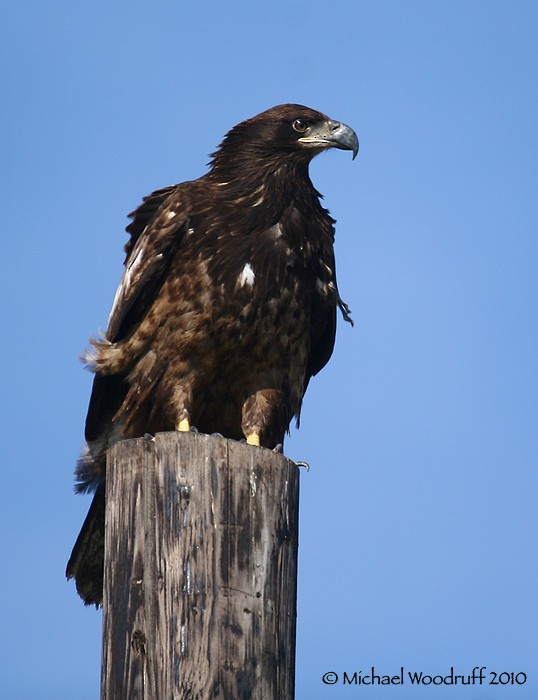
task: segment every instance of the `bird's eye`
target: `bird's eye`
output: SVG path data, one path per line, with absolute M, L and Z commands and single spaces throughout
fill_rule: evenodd
M 295 131 L 299 133 L 305 133 L 308 128 L 308 124 L 305 120 L 297 119 L 293 122 L 292 126 Z

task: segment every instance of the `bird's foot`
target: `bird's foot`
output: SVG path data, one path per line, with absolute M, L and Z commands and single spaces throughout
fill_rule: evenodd
M 255 433 L 246 436 L 246 443 L 250 445 L 259 447 L 260 445 L 260 438 L 259 434 Z
M 282 443 L 278 443 L 273 449 L 274 452 L 281 454 L 283 454 L 283 445 Z
M 177 431 L 182 432 L 189 432 L 191 428 L 189 421 L 187 418 L 185 418 L 181 420 L 177 426 Z

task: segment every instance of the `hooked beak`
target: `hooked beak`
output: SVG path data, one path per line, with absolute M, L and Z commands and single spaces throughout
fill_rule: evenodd
M 359 144 L 357 136 L 352 128 L 340 122 L 329 119 L 321 124 L 313 125 L 305 135 L 297 141 L 308 146 L 316 146 L 320 148 L 330 148 L 332 147 L 344 150 L 351 150 L 355 159 L 359 149 Z

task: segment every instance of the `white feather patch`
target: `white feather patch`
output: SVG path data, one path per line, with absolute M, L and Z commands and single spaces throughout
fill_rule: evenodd
M 281 226 L 279 222 L 277 222 L 277 223 L 268 229 L 267 233 L 270 234 L 272 238 L 276 239 L 280 238 L 283 234 L 283 232 Z
M 255 275 L 252 267 L 250 263 L 246 263 L 241 273 L 238 278 L 238 284 L 242 287 L 246 285 L 252 287 L 255 279 Z

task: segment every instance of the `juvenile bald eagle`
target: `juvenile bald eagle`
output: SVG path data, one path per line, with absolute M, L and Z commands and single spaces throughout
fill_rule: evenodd
M 155 191 L 130 216 L 124 273 L 114 301 L 105 337 L 93 340 L 86 360 L 95 375 L 85 428 L 87 450 L 77 466 L 78 491 L 96 490 L 94 499 L 68 563 L 67 576 L 76 578 L 77 589 L 86 604 L 102 602 L 104 515 L 104 477 L 106 450 L 116 441 L 159 431 L 196 429 L 270 448 L 282 443 L 292 417 L 299 416 L 302 399 L 310 379 L 328 362 L 334 346 L 337 306 L 349 322 L 348 308 L 338 294 L 333 247 L 335 222 L 321 205 L 308 173 L 310 159 L 330 147 L 358 152 L 358 140 L 352 128 L 301 105 L 288 104 L 275 107 L 235 126 L 223 140 L 203 178 Z

